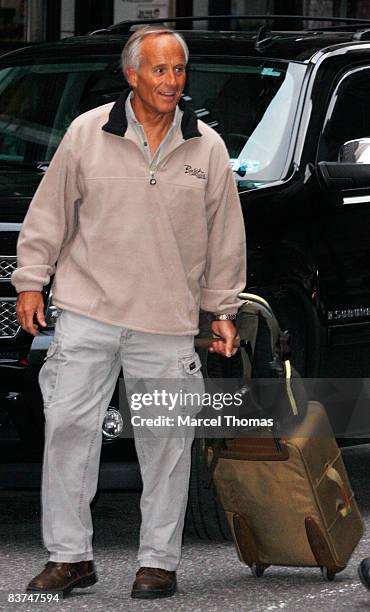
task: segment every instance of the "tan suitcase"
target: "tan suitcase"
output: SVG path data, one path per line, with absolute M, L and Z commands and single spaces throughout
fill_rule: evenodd
M 256 576 L 261 576 L 268 565 L 299 566 L 319 566 L 325 579 L 332 580 L 336 574 L 345 568 L 352 553 L 363 533 L 363 524 L 336 441 L 334 437 L 324 409 L 318 402 L 309 402 L 307 413 L 301 424 L 295 426 L 288 438 L 277 441 L 272 438 L 237 438 L 226 441 L 227 447 L 221 451 L 213 476 L 219 498 L 224 508 L 240 560 L 249 565 Z M 208 459 L 212 459 L 211 448 Z

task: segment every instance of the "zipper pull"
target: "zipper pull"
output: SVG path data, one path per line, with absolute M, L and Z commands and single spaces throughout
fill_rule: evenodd
M 155 185 L 156 183 L 156 179 L 154 177 L 154 172 L 152 171 L 150 171 L 151 178 L 150 179 L 150 183 L 151 185 Z

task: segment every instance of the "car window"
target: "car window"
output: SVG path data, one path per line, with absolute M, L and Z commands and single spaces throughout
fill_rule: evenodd
M 370 102 L 370 68 L 360 68 L 349 75 L 342 77 L 333 94 L 329 104 L 326 118 L 324 124 L 324 128 L 320 140 L 318 152 L 318 161 L 338 161 L 339 150 L 342 144 L 349 140 L 366 137 L 370 137 L 370 114 L 369 110 Z
M 224 140 L 228 149 L 234 170 L 241 168 L 244 175 L 244 182 L 266 182 L 280 179 L 285 166 L 299 94 L 306 68 L 302 64 L 264 60 L 247 59 L 246 63 L 210 63 L 192 62 L 189 67 L 185 98 L 200 118 L 220 133 Z
M 49 162 L 71 121 L 78 115 L 97 106 L 107 103 L 117 98 L 125 85 L 125 81 L 117 61 L 111 66 L 106 62 L 91 61 L 76 63 L 55 63 L 9 67 L 0 69 L 0 159 L 24 162 Z
M 306 67 L 300 63 L 249 58 L 245 59 L 205 57 L 193 59 L 189 66 L 184 101 L 196 111 L 197 116 L 219 132 L 224 140 L 229 152 L 233 169 L 240 172 L 235 175 L 241 184 L 256 184 L 281 178 L 286 161 L 298 99 Z M 43 63 L 38 64 L 0 67 L 0 160 L 36 163 L 49 162 L 71 121 L 78 115 L 100 105 L 116 100 L 127 84 L 123 76 L 118 56 L 102 61 L 91 59 L 87 60 Z

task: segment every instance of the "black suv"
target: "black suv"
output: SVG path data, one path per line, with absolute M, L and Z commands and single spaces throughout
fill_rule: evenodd
M 369 141 L 370 131 L 370 21 L 333 20 L 332 28 L 281 32 L 267 30 L 266 24 L 254 31 L 241 29 L 251 18 L 230 18 L 234 31 L 183 30 L 190 49 L 190 62 L 184 100 L 201 118 L 221 134 L 229 151 L 246 222 L 248 250 L 248 290 L 268 298 L 282 326 L 292 333 L 293 364 L 303 376 L 367 376 L 370 333 L 370 167 Z M 34 339 L 19 328 L 15 314 L 15 293 L 9 278 L 16 265 L 16 243 L 19 229 L 33 195 L 67 127 L 76 116 L 92 108 L 115 100 L 126 85 L 120 65 L 120 53 L 134 24 L 129 21 L 85 36 L 65 39 L 57 43 L 34 45 L 0 57 L 0 292 L 0 427 L 2 462 L 20 459 L 39 461 L 42 450 L 42 402 L 36 378 L 52 334 L 57 310 L 53 307 L 50 286 L 45 291 L 49 328 Z M 202 486 L 201 441 L 196 440 L 190 500 L 198 534 L 211 536 L 220 531 L 216 510 Z M 132 440 L 104 447 L 103 458 L 117 462 L 117 447 L 123 484 L 133 486 L 138 475 Z M 7 429 L 13 425 L 21 442 L 18 456 L 11 457 Z M 117 407 L 117 393 L 111 403 Z M 269 23 L 270 16 L 259 21 Z

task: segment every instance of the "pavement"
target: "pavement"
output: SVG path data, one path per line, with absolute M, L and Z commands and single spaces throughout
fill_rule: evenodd
M 95 530 L 94 550 L 99 579 L 97 584 L 87 589 L 74 590 L 70 596 L 58 603 L 8 603 L 8 593 L 24 593 L 27 582 L 42 569 L 48 558 L 41 544 L 39 491 L 2 490 L 0 494 L 0 612 L 6 612 L 14 610 L 36 612 L 42 611 L 105 612 L 137 611 L 214 612 L 271 612 L 281 610 L 292 612 L 368 611 L 370 607 L 370 593 L 361 584 L 357 576 L 357 565 L 363 557 L 370 555 L 369 534 L 364 536 L 345 570 L 337 575 L 334 582 L 325 582 L 317 568 L 269 567 L 262 578 L 253 577 L 249 569 L 239 561 L 232 543 L 203 541 L 185 533 L 182 560 L 178 573 L 179 590 L 173 597 L 161 600 L 139 601 L 130 599 L 130 590 L 137 566 L 136 551 L 139 533 L 139 492 L 101 492 L 93 510 Z M 355 493 L 366 524 L 370 524 L 370 445 L 344 449 L 343 453 Z M 281 538 L 290 536 L 282 533 Z

